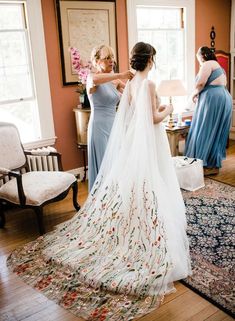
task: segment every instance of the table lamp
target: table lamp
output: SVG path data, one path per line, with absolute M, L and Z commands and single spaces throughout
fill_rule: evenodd
M 177 79 L 173 79 L 171 80 L 162 80 L 159 85 L 157 89 L 158 96 L 164 96 L 169 97 L 169 102 L 172 106 L 172 96 L 183 96 L 187 95 L 187 92 L 181 80 Z M 173 128 L 174 126 L 174 122 L 173 117 L 171 112 L 167 125 L 169 128 Z

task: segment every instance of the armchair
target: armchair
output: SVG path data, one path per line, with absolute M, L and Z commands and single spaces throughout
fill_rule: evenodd
M 54 156 L 58 158 L 58 171 L 29 171 L 29 165 L 27 162 L 27 155 L 35 155 L 36 152 L 24 151 L 20 138 L 18 130 L 15 125 L 10 123 L 0 122 L 0 207 L 0 226 L 2 229 L 5 225 L 5 209 L 9 207 L 32 208 L 36 214 L 39 228 L 40 236 L 45 232 L 43 221 L 43 208 L 46 204 L 64 199 L 72 187 L 73 191 L 73 204 L 76 210 L 80 209 L 77 199 L 78 186 L 76 178 L 73 174 L 62 171 L 61 155 L 56 152 L 43 153 L 44 156 Z

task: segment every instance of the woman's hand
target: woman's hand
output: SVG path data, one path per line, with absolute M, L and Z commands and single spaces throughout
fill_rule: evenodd
M 199 95 L 200 94 L 193 94 L 192 96 L 192 100 L 195 104 L 197 102 Z
M 131 80 L 134 76 L 134 74 L 131 70 L 127 70 L 127 71 L 120 73 L 119 74 L 119 78 L 122 79 L 127 79 Z

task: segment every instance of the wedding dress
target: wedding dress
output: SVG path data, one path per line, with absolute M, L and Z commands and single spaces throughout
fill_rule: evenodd
M 186 232 L 185 208 L 174 169 L 164 126 L 160 123 L 154 126 L 149 91 L 148 80 L 144 79 L 136 90 L 135 98 L 130 103 L 130 82 L 126 85 L 114 123 L 105 155 L 99 173 L 86 202 L 79 212 L 70 220 L 58 226 L 56 230 L 43 236 L 12 253 L 7 264 L 29 284 L 40 290 L 47 296 L 72 312 L 89 320 L 129 320 L 147 313 L 159 305 L 165 294 L 174 291 L 173 281 L 187 277 L 190 272 L 190 264 L 188 243 Z

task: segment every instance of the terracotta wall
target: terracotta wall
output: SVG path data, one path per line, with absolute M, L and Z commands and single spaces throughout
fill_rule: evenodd
M 55 130 L 57 138 L 56 147 L 62 154 L 62 159 L 65 170 L 73 169 L 82 166 L 82 153 L 77 149 L 76 140 L 76 127 L 73 109 L 77 104 L 77 95 L 75 92 L 75 86 L 69 86 L 63 87 L 62 83 L 60 59 L 60 54 L 56 16 L 55 4 L 55 0 L 41 0 L 42 6 L 46 45 L 52 101 Z M 210 46 L 210 39 L 209 35 L 212 24 L 215 28 L 216 34 L 215 44 L 217 49 L 229 51 L 230 10 L 231 5 L 230 0 L 196 0 L 196 49 L 202 45 L 206 45 Z M 126 5 L 126 0 L 116 0 L 117 32 L 117 37 L 119 61 L 120 72 L 128 68 L 128 47 L 127 28 Z
M 215 40 L 215 46 L 216 50 L 222 50 L 228 52 L 230 51 L 230 27 L 231 5 L 231 0 L 196 0 L 195 4 L 196 18 L 196 42 L 195 46 L 197 51 L 198 47 L 205 46 L 211 47 L 210 42 L 210 35 L 211 27 L 214 26 L 216 35 Z M 197 67 L 198 69 L 198 62 Z
M 56 17 L 55 0 L 41 0 L 42 5 L 44 28 L 49 74 L 53 111 L 55 129 L 56 137 L 57 135 L 56 147 L 62 154 L 62 158 L 64 169 L 67 170 L 77 168 L 82 166 L 82 155 L 80 151 L 78 151 L 76 143 L 76 128 L 73 108 L 77 105 L 78 101 L 77 93 L 75 93 L 75 86 L 70 86 L 62 87 L 62 81 L 60 59 L 60 51 L 58 37 L 58 31 Z M 125 0 L 117 0 L 117 37 L 119 61 L 119 67 L 121 71 L 127 68 L 128 64 L 127 30 L 126 9 Z

